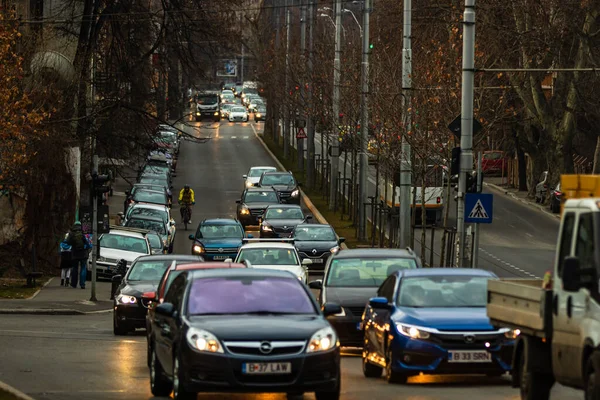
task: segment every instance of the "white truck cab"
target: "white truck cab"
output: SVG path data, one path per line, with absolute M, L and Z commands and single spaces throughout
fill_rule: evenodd
M 521 332 L 516 344 L 513 360 L 513 386 L 520 388 L 522 400 L 546 400 L 550 398 L 550 391 L 555 381 L 571 387 L 585 390 L 585 399 L 600 399 L 600 295 L 599 290 L 600 244 L 600 195 L 596 194 L 600 187 L 600 176 L 567 175 L 562 177 L 561 186 L 569 199 L 564 203 L 556 250 L 552 279 L 539 280 L 521 279 L 500 280 L 488 283 L 488 315 L 495 326 L 510 327 Z

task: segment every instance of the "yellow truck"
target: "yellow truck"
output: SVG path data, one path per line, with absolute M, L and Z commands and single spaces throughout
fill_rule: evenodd
M 600 175 L 563 175 L 560 180 L 563 193 L 562 213 L 553 270 L 543 280 L 513 279 L 489 280 L 487 313 L 494 326 L 517 329 L 520 333 L 515 345 L 512 374 L 513 387 L 519 388 L 521 400 L 549 400 L 550 391 L 555 382 L 585 391 L 585 400 L 600 400 L 600 297 L 599 288 L 600 248 Z

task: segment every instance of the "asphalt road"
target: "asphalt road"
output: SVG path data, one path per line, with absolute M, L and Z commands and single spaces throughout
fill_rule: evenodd
M 38 315 L 2 316 L 0 327 L 0 379 L 38 399 L 65 400 L 151 400 L 146 362 L 146 341 L 143 331 L 125 338 L 112 336 L 112 314 L 98 314 L 82 316 L 42 316 Z M 196 204 L 193 214 L 194 227 L 202 218 L 235 216 L 235 200 L 239 198 L 243 187 L 242 175 L 253 165 L 275 165 L 256 137 L 250 124 L 224 124 L 206 124 L 200 129 L 190 128 L 190 132 L 199 137 L 211 137 L 204 143 L 189 141 L 182 143 L 177 176 L 173 182 L 177 191 L 187 182 L 196 191 Z M 383 379 L 365 379 L 362 374 L 360 357 L 345 354 L 342 361 L 342 400 L 386 400 L 398 397 L 401 391 L 404 400 L 517 400 L 518 392 L 510 387 L 507 378 L 489 378 L 477 376 L 415 377 L 405 386 L 388 385 Z M 498 253 L 521 251 L 517 241 L 510 239 L 511 230 L 499 230 L 502 235 L 493 248 L 483 242 L 482 246 Z M 284 395 L 239 395 L 203 394 L 198 399 L 228 400 L 285 399 Z M 194 230 L 184 231 L 177 217 L 178 227 L 174 252 L 189 254 L 191 243 L 186 237 Z M 582 393 L 556 385 L 553 391 L 552 399 L 569 400 L 582 399 Z M 497 216 L 508 224 L 516 224 L 519 216 L 508 202 L 505 214 L 496 208 Z M 305 399 L 314 399 L 313 394 L 306 394 Z M 530 211 L 522 210 L 523 218 Z
M 543 212 L 537 208 L 523 203 L 508 196 L 490 186 L 485 186 L 484 193 L 494 193 L 493 224 L 480 224 L 479 262 L 478 266 L 492 271 L 501 277 L 536 278 L 542 278 L 545 272 L 553 267 L 556 243 L 559 225 L 558 219 Z M 432 265 L 440 266 L 441 243 L 443 234 L 443 229 L 437 229 L 434 235 L 434 259 Z M 370 165 L 368 179 L 368 196 L 374 196 L 376 191 L 376 173 L 375 166 Z M 452 193 L 450 203 L 445 206 L 449 208 L 448 226 L 455 226 L 456 216 L 456 203 Z M 424 262 L 430 262 L 430 229 L 426 233 Z M 421 229 L 416 228 L 414 250 L 421 255 Z M 316 134 L 315 145 L 316 154 L 321 154 L 322 142 L 321 134 Z M 341 156 L 339 170 L 343 171 L 345 160 Z M 351 166 L 350 159 L 347 163 L 348 177 Z M 327 149 L 327 138 L 325 137 L 325 150 Z
M 146 340 L 143 332 L 124 338 L 117 338 L 112 335 L 110 313 L 84 316 L 2 316 L 2 324 L 0 328 L 0 352 L 2 359 L 0 366 L 0 379 L 38 400 L 138 400 L 161 399 L 152 396 L 149 387 L 149 374 L 146 365 Z M 411 378 L 407 385 L 389 385 L 382 379 L 363 378 L 360 357 L 345 354 L 342 360 L 342 400 L 381 400 L 398 399 L 401 391 L 403 400 L 518 400 L 517 390 L 511 388 L 507 378 L 488 378 L 476 376 L 420 377 Z M 283 400 L 286 396 L 279 394 L 237 395 L 223 394 L 200 394 L 198 400 Z M 552 400 L 581 400 L 584 394 L 557 385 L 552 391 Z M 314 394 L 306 394 L 304 399 L 314 399 Z

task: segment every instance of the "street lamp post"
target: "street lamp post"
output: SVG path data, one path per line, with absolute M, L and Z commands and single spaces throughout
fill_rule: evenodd
M 347 9 L 343 9 L 342 11 L 351 14 L 356 23 L 359 28 L 360 33 L 360 37 L 363 38 L 363 29 L 355 15 L 351 10 Z

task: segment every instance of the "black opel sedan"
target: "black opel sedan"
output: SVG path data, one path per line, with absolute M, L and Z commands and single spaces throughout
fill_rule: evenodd
M 308 289 L 291 272 L 249 268 L 184 271 L 173 281 L 162 303 L 155 308 L 155 316 L 152 324 L 150 376 L 152 393 L 156 396 L 167 396 L 173 391 L 175 400 L 196 399 L 198 392 L 274 392 L 296 394 L 315 391 L 317 400 L 338 400 L 340 396 L 340 353 L 337 335 L 324 316 L 341 312 L 339 305 L 325 304 L 322 312 Z
M 244 190 L 242 194 L 241 199 L 236 201 L 237 205 L 237 218 L 244 227 L 251 225 L 259 225 L 259 219 L 269 205 L 280 204 L 280 199 L 275 189 L 271 188 L 256 188 L 252 187 Z
M 200 256 L 180 255 L 151 255 L 138 257 L 123 278 L 122 274 L 112 276 L 113 283 L 118 285 L 114 293 L 113 329 L 114 335 L 125 335 L 137 328 L 146 328 L 146 315 L 150 300 L 143 298 L 143 293 L 155 291 L 165 271 L 172 265 L 173 261 L 177 263 L 196 263 L 205 261 Z
M 282 205 L 271 205 L 267 207 L 261 219 L 260 232 L 260 238 L 287 238 L 291 237 L 293 231 L 296 227 L 298 225 L 306 222 L 312 218 L 312 216 L 305 216 L 301 207 L 298 205 L 280 204 Z
M 296 182 L 295 178 L 291 172 L 264 172 L 256 186 L 264 188 L 271 187 L 277 191 L 282 203 L 296 204 L 299 205 L 301 197 L 300 192 L 300 184 Z
M 311 259 L 313 263 L 309 265 L 309 269 L 316 270 L 323 270 L 329 257 L 333 254 L 335 254 L 340 250 L 340 246 L 346 239 L 342 237 L 338 238 L 332 226 L 325 224 L 301 224 L 295 228 L 291 236 L 294 240 L 294 244 L 301 259 Z

